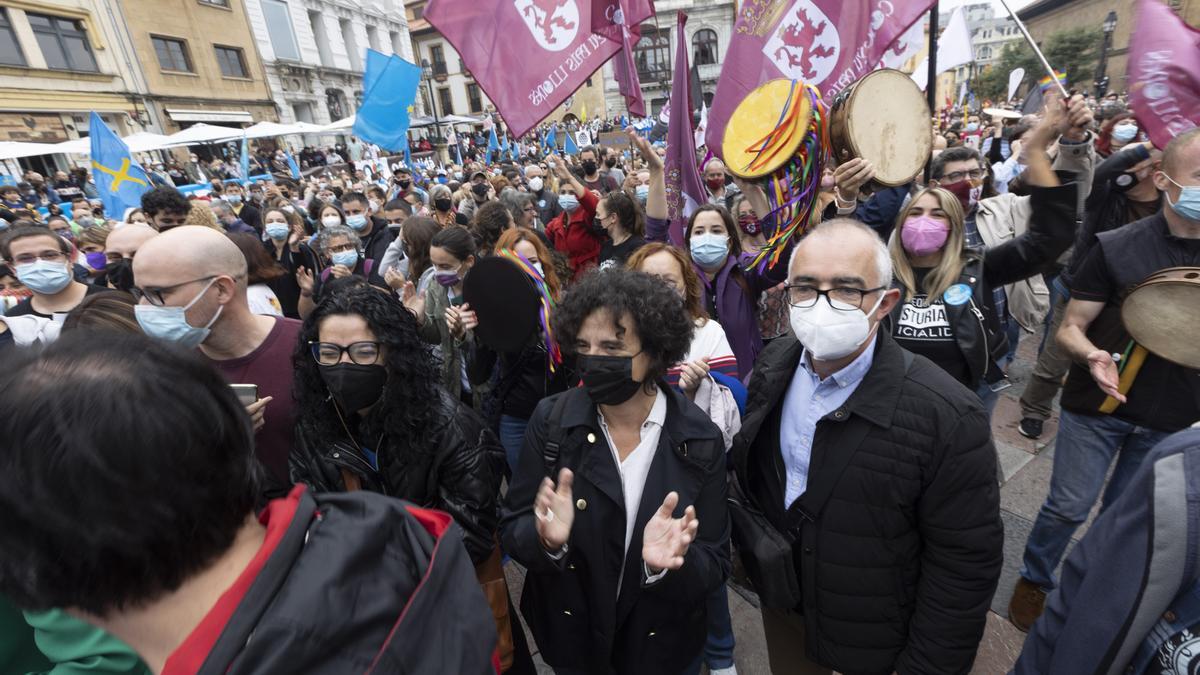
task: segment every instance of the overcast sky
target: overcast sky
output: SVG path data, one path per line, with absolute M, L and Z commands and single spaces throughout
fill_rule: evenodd
M 972 4 L 979 0 L 939 0 L 939 10 L 945 12 L 964 4 Z M 1015 11 L 1019 10 L 1027 5 L 1031 4 L 1036 0 L 1008 0 L 1010 6 Z M 1004 9 L 1000 2 L 993 0 L 992 4 L 994 8 L 996 16 L 1003 16 L 1006 14 Z

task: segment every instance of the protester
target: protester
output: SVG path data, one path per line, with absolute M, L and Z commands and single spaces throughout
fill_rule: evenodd
M 131 289 L 139 301 L 136 317 L 146 335 L 197 350 L 232 384 L 256 384 L 258 399 L 244 408 L 253 419 L 256 436 L 256 456 L 269 472 L 270 487 L 277 490 L 286 486 L 288 452 L 293 445 L 292 386 L 291 356 L 300 330 L 300 322 L 291 319 L 253 314 L 247 296 L 247 263 L 241 251 L 226 235 L 206 228 L 190 227 L 173 229 L 143 243 L 132 263 L 136 285 Z
M 267 285 L 277 298 L 284 316 L 291 318 L 299 318 L 298 306 L 301 290 L 296 279 L 296 272 L 300 267 L 315 268 L 314 255 L 305 241 L 307 239 L 300 216 L 294 210 L 288 211 L 281 207 L 266 207 L 262 213 L 266 241 L 264 243 L 268 256 L 288 273 L 267 281 Z
M 227 235 L 241 251 L 247 263 L 247 300 L 251 312 L 258 315 L 284 316 L 281 303 L 269 284 L 281 278 L 290 276 L 286 270 L 268 254 L 259 238 L 253 235 L 238 232 Z
M 210 201 L 208 207 L 226 233 L 240 233 L 261 238 L 259 232 L 239 218 L 235 208 L 228 202 L 221 199 Z M 197 202 L 193 206 L 194 211 L 198 208 L 203 209 L 203 205 Z
M 470 221 L 464 214 L 457 212 L 454 208 L 450 189 L 444 185 L 435 185 L 430 191 L 431 204 L 433 208 L 431 217 L 443 228 L 449 227 L 454 225 L 467 226 Z
M 261 214 L 258 206 L 251 200 L 246 199 L 242 185 L 235 183 L 231 183 L 224 187 L 223 200 L 229 204 L 235 216 L 253 230 L 255 234 L 261 233 L 262 227 Z
M 369 200 L 362 192 L 350 192 L 342 196 L 341 205 L 344 215 L 344 224 L 354 231 L 361 241 L 361 248 L 363 257 L 372 261 L 373 269 L 382 270 L 381 265 L 388 247 L 394 241 L 394 236 L 383 219 L 375 217 L 368 212 Z
M 158 235 L 158 231 L 144 224 L 127 224 L 113 230 L 105 241 L 105 253 L 106 263 L 103 284 L 110 288 L 128 292 L 134 284 L 132 261 L 137 252 L 144 243 Z M 99 278 L 96 284 L 101 285 Z
M 1051 141 L 1052 125 L 1041 124 L 1030 137 L 1029 166 L 1025 181 L 1031 191 L 1029 229 L 1004 243 L 987 249 L 967 245 L 962 207 L 954 194 L 942 188 L 929 188 L 916 194 L 901 212 L 889 243 L 891 262 L 903 297 L 890 314 L 891 336 L 905 349 L 928 358 L 981 398 L 989 411 L 997 404 L 996 388 L 1006 379 L 999 363 L 1010 349 L 991 289 L 1036 275 L 1072 244 L 1076 198 L 1074 185 L 1060 187 L 1043 148 Z
M 1148 353 L 1133 378 L 1122 378 L 1116 358 L 1127 359 L 1133 354 L 1132 342 L 1120 320 L 1120 308 L 1129 289 L 1165 267 L 1200 266 L 1200 130 L 1191 130 L 1175 136 L 1164 150 L 1161 164 L 1154 172 L 1152 181 L 1167 202 L 1159 212 L 1108 232 L 1101 232 L 1070 279 L 1070 299 L 1057 339 L 1074 362 L 1065 383 L 1049 491 L 1026 542 L 1021 574 L 1009 605 L 1009 617 L 1018 628 L 1027 631 L 1043 610 L 1046 593 L 1055 588 L 1053 573 L 1076 529 L 1085 521 L 1103 488 L 1102 511 L 1110 507 L 1121 494 L 1151 448 L 1169 434 L 1200 421 L 1200 373 Z M 1115 455 L 1117 461 L 1106 489 L 1105 480 Z M 1103 407 L 1109 397 L 1118 403 L 1115 409 Z M 1164 307 L 1164 311 L 1187 311 Z
M 301 317 L 307 317 L 320 299 L 324 283 L 329 280 L 355 275 L 365 278 L 370 284 L 385 290 L 390 288 L 377 271 L 375 261 L 365 256 L 362 240 L 351 228 L 341 225 L 327 225 L 316 235 L 316 251 L 324 266 L 316 273 L 303 266 L 296 271 L 296 279 L 301 291 L 298 311 Z
M 161 232 L 183 225 L 187 219 L 191 206 L 186 197 L 174 188 L 159 186 L 143 194 L 141 200 L 142 210 L 147 219 L 147 223 Z
M 568 257 L 574 280 L 597 265 L 603 236 L 594 231 L 593 223 L 598 205 L 599 197 L 597 193 L 585 187 L 568 168 L 561 157 L 550 157 L 547 161 L 553 161 L 551 168 L 560 181 L 558 202 L 562 212 L 553 220 L 546 224 L 546 234 L 552 246 L 558 251 Z
M 476 211 L 472 219 L 470 229 L 476 240 L 479 255 L 484 256 L 492 255 L 495 249 L 496 243 L 505 232 L 515 226 L 511 211 L 500 202 L 496 201 L 481 205 Z
M 988 416 L 978 399 L 928 360 L 905 352 L 879 325 L 900 300 L 900 291 L 888 288 L 892 277 L 887 249 L 870 228 L 854 221 L 838 219 L 817 225 L 795 248 L 789 266 L 789 299 L 795 336 L 773 341 L 762 354 L 749 385 L 750 396 L 733 452 L 739 490 L 767 517 L 763 526 L 787 533 L 792 544 L 782 566 L 799 581 L 800 594 L 793 609 L 772 608 L 773 597 L 763 606 L 764 630 L 774 672 L 966 672 L 983 633 L 987 607 L 999 577 L 1003 537 Z M 890 468 L 882 473 L 874 467 L 881 460 Z M 755 534 L 741 530 L 742 543 Z M 853 309 L 835 310 L 834 301 Z
M 403 292 L 408 285 L 416 298 L 420 297 L 433 279 L 433 273 L 430 262 L 430 241 L 442 228 L 437 222 L 429 218 L 411 216 L 406 219 L 398 237 L 390 246 L 384 260 L 384 279 L 393 290 Z
M 46 320 L 65 314 L 81 303 L 86 296 L 107 291 L 104 287 L 80 282 L 73 277 L 71 256 L 73 249 L 69 242 L 49 229 L 35 227 L 14 227 L 7 231 L 0 242 L 0 255 L 11 264 L 18 280 L 32 295 L 4 312 L 8 318 L 29 315 Z
M 0 635 L 4 636 L 0 644 L 0 673 L 65 673 L 84 672 L 108 675 L 150 675 L 150 672 L 130 648 L 112 636 L 59 609 L 23 613 L 6 599 L 0 596 Z
M 645 223 L 642 208 L 625 191 L 617 191 L 609 194 L 600 200 L 596 208 L 596 219 L 609 235 L 601 245 L 598 260 L 599 269 L 624 266 L 631 254 L 645 244 Z
M 531 228 L 535 227 L 537 214 L 537 210 L 533 203 L 532 195 L 512 189 L 503 192 L 500 196 L 500 201 L 509 211 L 516 226 L 524 228 Z
M 0 593 L 27 610 L 62 608 L 129 645 L 153 672 L 276 673 L 281 655 L 312 673 L 345 673 L 377 663 L 427 672 L 491 673 L 495 630 L 454 525 L 400 501 L 366 493 L 325 497 L 297 488 L 255 516 L 262 483 L 254 461 L 251 423 L 224 379 L 200 358 L 141 336 L 80 332 L 46 349 L 13 355 L 0 372 L 0 454 L 6 458 L 6 470 L 0 473 L 0 506 L 6 514 L 0 533 Z M 329 593 L 345 583 L 369 593 Z M 415 618 L 397 626 L 401 613 Z
M 718 158 L 713 158 L 703 167 L 703 177 L 707 188 L 709 192 L 708 203 L 723 206 L 728 209 L 732 210 L 732 199 L 741 192 L 736 184 L 727 184 L 726 167 L 722 160 Z
M 421 337 L 429 344 L 437 345 L 440 350 L 441 386 L 452 395 L 465 401 L 471 400 L 470 384 L 465 375 L 462 351 L 465 344 L 473 340 L 471 328 L 464 323 L 461 315 L 470 311 L 463 301 L 462 290 L 463 280 L 475 262 L 475 240 L 465 228 L 455 226 L 434 232 L 429 242 L 423 262 L 437 283 L 432 284 L 408 281 L 406 285 L 419 302 L 410 305 L 419 325 Z
M 718 429 L 679 393 L 659 383 L 669 366 L 683 359 L 691 338 L 692 325 L 677 294 L 649 276 L 622 269 L 586 275 L 564 298 L 554 317 L 554 329 L 564 347 L 578 356 L 583 385 L 538 403 L 505 502 L 501 526 L 504 549 L 527 569 L 522 596 L 522 614 L 529 625 L 543 659 L 558 672 L 681 672 L 701 651 L 705 634 L 705 599 L 724 582 L 730 568 L 724 449 Z
M 111 331 L 121 333 L 141 333 L 142 331 L 136 317 L 136 302 L 130 293 L 101 293 L 86 297 L 83 302 L 69 312 L 63 322 L 63 332 L 70 332 L 75 330 L 98 331 Z
M 596 149 L 590 145 L 581 149 L 578 156 L 579 162 L 579 173 L 581 181 L 587 189 L 596 193 L 600 196 L 604 196 L 612 192 L 620 190 L 620 182 L 608 174 L 601 174 Z M 561 181 L 566 179 L 556 171 Z
M 544 227 L 560 214 L 563 210 L 559 203 L 558 196 L 554 189 L 548 185 L 542 167 L 534 165 L 525 168 L 525 176 L 528 182 L 530 193 L 533 197 L 535 206 L 538 212 L 538 220 Z

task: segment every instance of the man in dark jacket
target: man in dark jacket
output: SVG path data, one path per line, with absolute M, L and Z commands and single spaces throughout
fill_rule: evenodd
M 154 672 L 224 674 L 396 672 L 481 674 L 491 672 L 496 635 L 492 617 L 450 516 L 370 493 L 311 496 L 300 486 L 256 515 L 261 470 L 254 459 L 251 420 L 224 379 L 198 356 L 141 335 L 106 335 L 102 341 L 85 334 L 68 334 L 44 351 L 11 353 L 0 376 L 0 454 L 6 461 L 0 476 L 0 508 L 6 514 L 0 532 L 0 593 L 27 610 L 61 607 L 130 645 Z
M 764 627 L 773 672 L 968 673 L 984 628 L 986 613 L 1000 573 L 1003 537 L 988 416 L 978 398 L 933 363 L 902 350 L 878 324 L 897 302 L 887 249 L 867 225 L 841 218 L 820 225 L 796 246 L 789 268 L 787 292 L 795 337 L 773 341 L 759 357 L 750 385 L 746 413 L 733 449 L 738 485 L 771 524 L 791 542 L 801 601 L 791 609 L 763 609 Z

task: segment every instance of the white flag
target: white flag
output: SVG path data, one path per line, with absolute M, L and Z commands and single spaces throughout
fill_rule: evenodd
M 924 21 L 916 20 L 911 27 L 896 39 L 892 46 L 883 56 L 878 67 L 883 68 L 900 69 L 925 46 Z
M 1008 83 L 1008 93 L 1007 100 L 1012 100 L 1025 74 L 1025 72 L 1023 68 L 1018 67 L 1010 72 Z
M 939 74 L 974 61 L 970 37 L 962 7 L 955 9 L 946 29 L 939 37 L 936 66 Z M 926 57 L 911 75 L 914 80 L 923 91 L 927 87 L 928 67 L 928 60 Z
M 707 127 L 707 104 L 702 102 L 702 110 L 699 123 L 694 133 L 695 137 L 695 148 L 698 149 L 705 145 L 705 134 Z

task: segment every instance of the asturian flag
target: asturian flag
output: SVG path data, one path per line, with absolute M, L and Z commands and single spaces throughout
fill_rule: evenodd
M 123 219 L 127 209 L 140 208 L 142 195 L 151 189 L 150 181 L 146 173 L 132 157 L 127 145 L 110 129 L 96 112 L 92 112 L 89 120 L 90 151 L 94 181 L 106 214 L 113 219 Z

